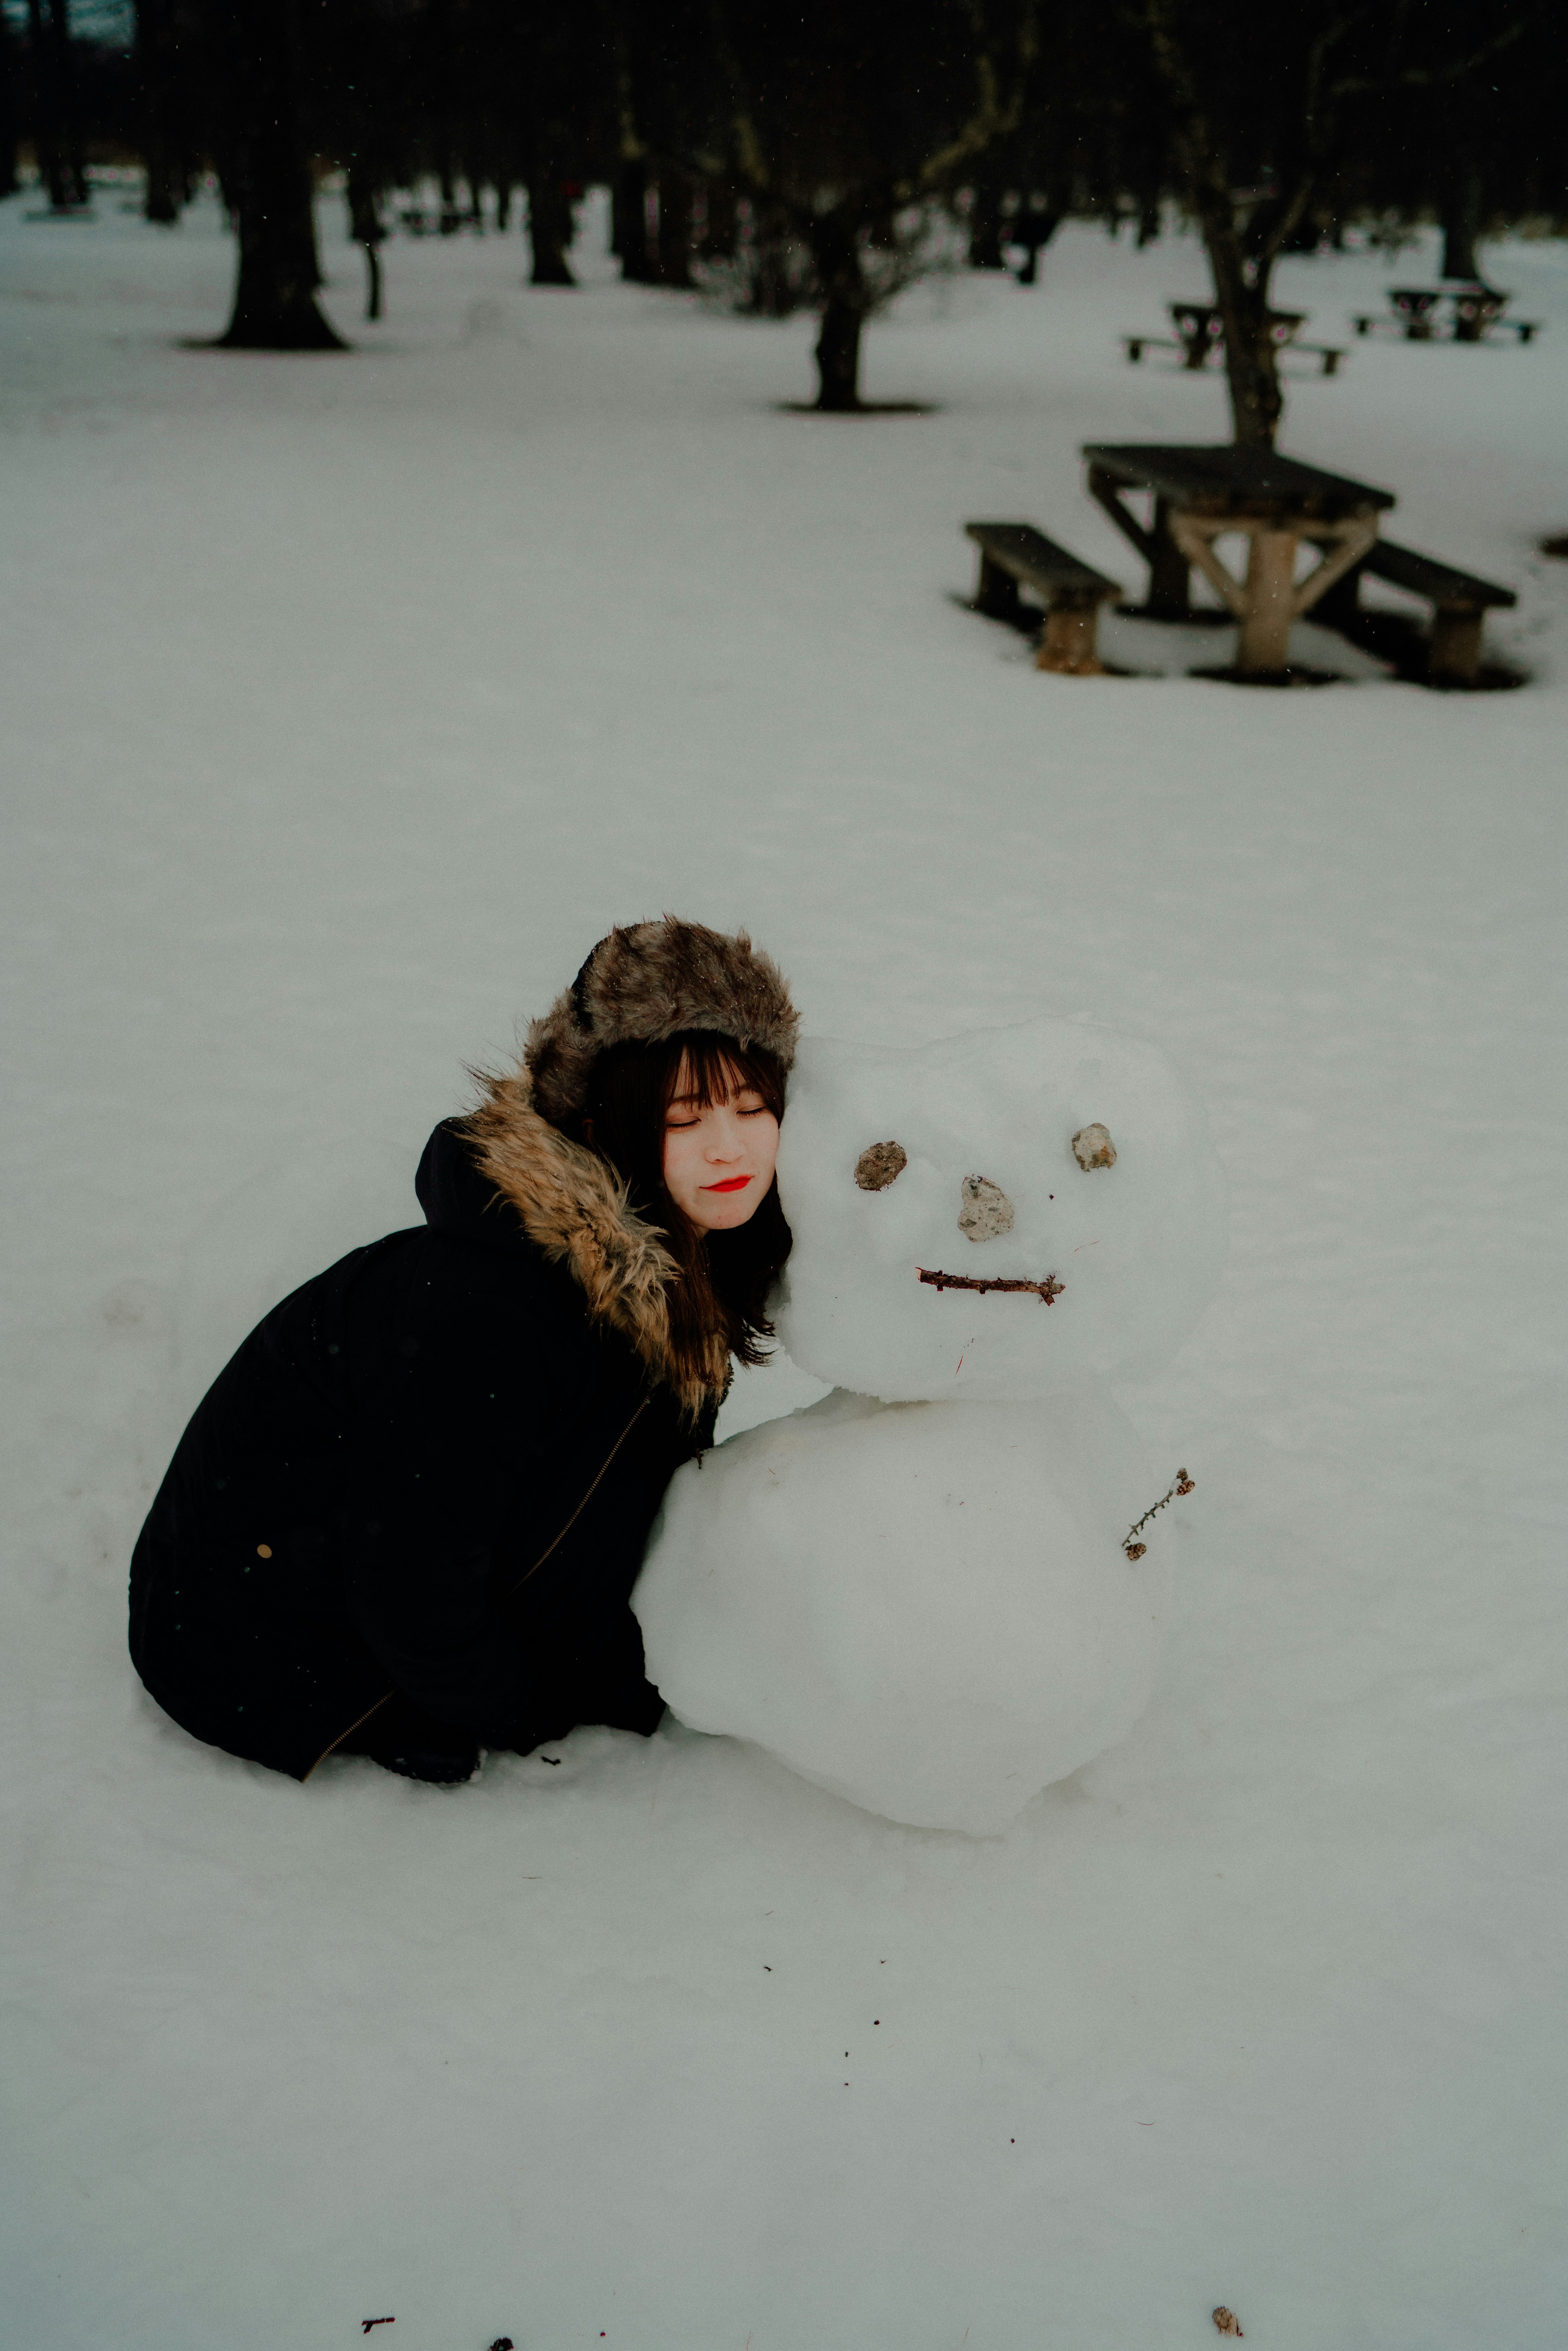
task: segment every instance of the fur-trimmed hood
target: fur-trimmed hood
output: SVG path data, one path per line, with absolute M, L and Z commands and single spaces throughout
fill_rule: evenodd
M 680 1272 L 659 1232 L 637 1215 L 615 1170 L 600 1155 L 570 1139 L 535 1108 L 532 1083 L 525 1068 L 507 1077 L 484 1076 L 482 1104 L 459 1124 L 480 1172 L 517 1212 L 528 1238 L 553 1261 L 565 1264 L 585 1294 L 590 1315 L 601 1319 L 630 1341 L 651 1373 L 673 1390 L 689 1418 L 721 1401 L 730 1376 L 729 1350 L 724 1334 L 713 1332 L 700 1378 L 680 1369 L 672 1344 L 668 1293 Z

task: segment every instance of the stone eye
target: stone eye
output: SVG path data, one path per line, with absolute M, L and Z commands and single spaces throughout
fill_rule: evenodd
M 907 1165 L 907 1154 L 896 1141 L 885 1141 L 868 1146 L 861 1155 L 855 1165 L 854 1179 L 858 1187 L 866 1192 L 880 1192 L 893 1184 Z
M 1080 1130 L 1071 1137 L 1071 1147 L 1080 1167 L 1086 1171 L 1111 1167 L 1116 1163 L 1117 1154 L 1108 1131 L 1103 1123 L 1093 1123 Z

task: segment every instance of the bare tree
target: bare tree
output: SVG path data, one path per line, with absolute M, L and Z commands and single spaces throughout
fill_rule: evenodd
M 1164 87 L 1177 176 L 1205 242 L 1222 326 L 1234 436 L 1238 444 L 1273 445 L 1283 406 L 1270 311 L 1271 273 L 1334 172 L 1351 123 L 1363 141 L 1374 136 L 1372 102 L 1464 82 L 1520 37 L 1535 14 L 1535 0 L 1499 25 L 1493 13 L 1484 30 L 1460 17 L 1422 54 L 1404 0 L 1323 0 L 1311 11 L 1278 9 L 1262 16 L 1240 0 L 1134 0 L 1156 75 Z
M 654 27 L 643 12 L 624 36 L 641 151 L 696 178 L 716 179 L 750 206 L 759 297 L 748 306 L 777 312 L 803 304 L 819 310 L 817 407 L 840 413 L 862 408 L 859 375 L 864 322 L 918 266 L 919 230 L 900 227 L 967 179 L 1018 123 L 1024 69 L 1032 52 L 1035 0 L 922 0 L 892 13 L 877 0 L 714 0 L 699 16 L 674 0 Z M 778 266 L 786 253 L 804 259 L 803 270 Z

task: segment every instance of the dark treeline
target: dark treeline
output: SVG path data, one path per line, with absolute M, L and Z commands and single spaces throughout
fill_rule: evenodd
M 1281 413 L 1269 289 L 1279 256 L 1337 241 L 1350 224 L 1442 221 L 1448 273 L 1474 277 L 1480 239 L 1515 221 L 1568 225 L 1568 51 L 1549 0 L 1119 0 L 1097 12 L 1043 0 L 590 0 L 570 8 L 532 0 L 135 0 L 133 45 L 123 54 L 72 39 L 65 0 L 28 0 L 25 30 L 0 16 L 0 187 L 10 190 L 27 147 L 56 212 L 83 206 L 92 157 L 141 160 L 149 218 L 172 225 L 204 171 L 215 171 L 235 228 L 240 260 L 228 343 L 277 349 L 332 348 L 339 340 L 320 310 L 312 193 L 323 170 L 344 172 L 351 231 L 366 255 L 369 314 L 381 313 L 381 246 L 396 210 L 426 223 L 404 191 L 434 187 L 435 231 L 525 229 L 531 283 L 570 287 L 574 206 L 590 183 L 611 187 L 614 248 L 627 279 L 679 287 L 700 278 L 753 313 L 817 312 L 821 405 L 856 407 L 863 321 L 928 261 L 935 223 L 961 236 L 970 266 L 1032 277 L 1061 221 L 1088 215 L 1153 238 L 1173 202 L 1202 232 L 1222 315 L 1235 428 L 1241 440 L 1270 441 Z

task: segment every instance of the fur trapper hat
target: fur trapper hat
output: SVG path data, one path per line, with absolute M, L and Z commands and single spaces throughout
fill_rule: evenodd
M 668 916 L 613 930 L 594 947 L 571 986 L 528 1028 L 524 1055 L 535 1108 L 556 1127 L 573 1134 L 585 1106 L 593 1062 L 607 1048 L 629 1041 L 658 1042 L 685 1029 L 714 1030 L 768 1050 L 788 1071 L 794 1058 L 799 1021 L 782 973 L 768 956 L 754 949 L 745 931 L 732 935 Z

